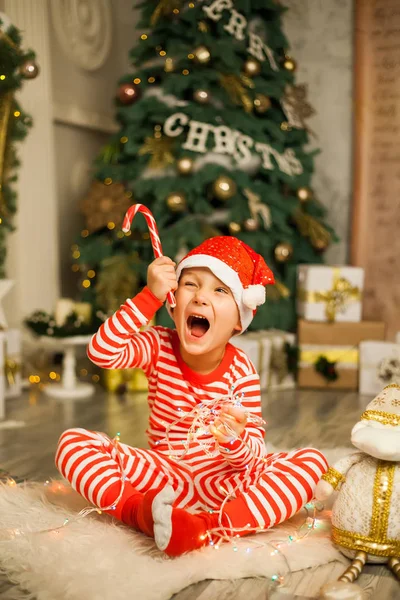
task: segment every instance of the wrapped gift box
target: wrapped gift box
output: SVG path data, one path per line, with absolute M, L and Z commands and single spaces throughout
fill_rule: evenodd
M 365 341 L 360 344 L 360 361 L 359 390 L 361 394 L 372 395 L 376 395 L 387 385 L 394 383 L 400 385 L 400 344 L 387 342 Z
M 275 329 L 272 329 L 259 332 L 271 340 L 271 358 L 270 363 L 268 389 L 273 390 L 277 390 L 292 389 L 296 387 L 296 382 L 295 373 L 297 366 L 297 356 L 296 335 L 292 333 Z M 296 353 L 296 356 L 290 356 L 290 352 Z M 295 363 L 292 368 L 291 362 Z
M 105 388 L 108 392 L 120 394 L 136 392 L 148 391 L 148 381 L 144 373 L 141 369 L 104 369 L 102 376 L 102 382 Z
M 4 331 L 5 357 L 4 365 L 5 377 L 5 397 L 10 398 L 17 397 L 21 394 L 22 388 L 21 359 L 21 331 L 18 329 L 8 329 Z
M 362 308 L 361 302 L 364 279 L 364 271 L 361 267 L 342 266 L 298 265 L 298 274 L 297 310 L 298 316 L 307 320 L 325 322 L 361 322 Z
M 233 337 L 230 341 L 233 345 L 243 350 L 247 355 L 254 365 L 260 377 L 260 382 L 261 390 L 265 390 L 268 388 L 269 380 L 271 354 L 272 344 L 270 339 L 262 334 L 265 332 L 254 332 Z
M 324 323 L 308 321 L 300 319 L 298 323 L 298 340 L 300 351 L 299 359 L 298 384 L 300 388 L 323 388 L 358 389 L 359 355 L 359 345 L 364 340 L 383 340 L 385 335 L 385 323 L 376 321 L 364 321 L 357 323 Z M 339 377 L 334 381 L 329 381 L 315 369 L 315 364 L 320 356 L 326 357 L 329 361 L 336 362 L 336 370 Z

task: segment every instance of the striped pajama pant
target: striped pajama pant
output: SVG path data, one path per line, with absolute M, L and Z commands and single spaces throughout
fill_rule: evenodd
M 97 507 L 104 508 L 112 504 L 121 493 L 123 477 L 137 490 L 143 493 L 151 489 L 158 489 L 168 484 L 172 485 L 176 493 L 175 507 L 187 509 L 191 512 L 219 508 L 229 492 L 240 501 L 240 516 L 232 526 L 239 527 L 250 521 L 259 527 L 268 528 L 289 518 L 312 499 L 316 484 L 328 468 L 327 461 L 318 450 L 307 448 L 284 453 L 267 454 L 264 461 L 251 472 L 235 470 L 221 458 L 208 458 L 198 446 L 191 448 L 183 460 L 177 461 L 169 457 L 167 449 L 148 450 L 134 448 L 119 442 L 118 451 L 105 434 L 78 428 L 67 430 L 61 435 L 56 454 L 56 465 L 61 474 L 76 491 Z M 226 504 L 234 508 L 235 498 Z

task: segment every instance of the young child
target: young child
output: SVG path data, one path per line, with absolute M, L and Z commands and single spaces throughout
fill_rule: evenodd
M 148 268 L 147 286 L 104 323 L 93 337 L 88 349 L 90 360 L 104 368 L 142 368 L 149 381 L 149 450 L 134 448 L 119 442 L 118 450 L 105 434 L 72 428 L 61 435 L 56 456 L 56 464 L 60 472 L 82 496 L 100 508 L 116 505 L 109 513 L 126 524 L 155 538 L 157 546 L 171 556 L 177 556 L 219 539 L 216 533 L 221 524 L 228 533 L 243 535 L 276 525 L 290 517 L 312 498 L 316 484 L 328 468 L 324 455 L 314 449 L 295 450 L 289 453 L 266 454 L 263 427 L 247 421 L 246 413 L 261 416 L 259 376 L 244 352 L 228 343 L 231 337 L 242 332 L 249 326 L 257 307 L 265 301 L 265 285 L 273 282 L 273 276 L 262 257 L 236 238 L 227 236 L 208 239 L 184 258 L 175 270 L 175 263 L 167 257 L 157 258 Z M 202 441 L 216 441 L 217 454 L 210 456 L 195 438 L 181 461 L 174 458 L 182 455 L 191 422 L 181 418 L 198 404 L 222 395 L 229 396 L 232 389 L 234 394 L 244 394 L 241 408 L 230 405 L 219 414 Z M 176 329 L 155 326 L 140 333 L 163 304 L 169 291 L 176 291 L 176 307 L 170 310 Z M 177 421 L 168 434 L 173 452 L 166 442 L 167 427 Z M 228 493 L 233 496 L 218 513 Z

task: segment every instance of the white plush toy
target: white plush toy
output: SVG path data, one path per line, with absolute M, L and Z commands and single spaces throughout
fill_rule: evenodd
M 351 436 L 352 443 L 359 451 L 343 458 L 330 468 L 318 484 L 315 495 L 318 500 L 324 501 L 337 489 L 338 495 L 334 502 L 332 512 L 332 540 L 344 555 L 352 559 L 351 565 L 339 579 L 339 582 L 353 582 L 360 574 L 366 562 L 377 563 L 386 563 L 396 577 L 400 580 L 400 386 L 396 384 L 387 385 L 368 405 L 359 422 L 354 426 Z

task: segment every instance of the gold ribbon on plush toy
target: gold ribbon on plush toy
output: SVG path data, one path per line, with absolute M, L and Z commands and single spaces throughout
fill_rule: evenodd
M 361 294 L 359 288 L 353 285 L 345 278 L 340 276 L 340 269 L 337 267 L 333 267 L 333 285 L 331 289 L 326 291 L 310 291 L 303 288 L 299 289 L 299 301 L 312 303 L 317 302 L 321 302 L 325 303 L 325 311 L 328 322 L 334 322 L 336 318 L 337 312 L 341 312 L 351 302 L 361 301 Z

